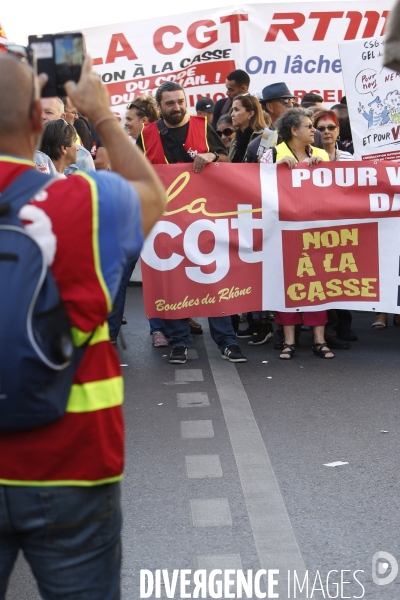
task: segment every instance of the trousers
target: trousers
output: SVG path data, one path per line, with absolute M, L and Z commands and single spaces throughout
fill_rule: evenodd
M 231 344 L 237 344 L 236 336 L 230 315 L 225 317 L 209 317 L 208 319 L 211 337 L 221 351 Z M 171 347 L 184 346 L 188 347 L 190 330 L 189 319 L 165 319 L 164 321 L 166 334 L 169 336 L 169 344 Z
M 91 487 L 67 486 L 0 486 L 0 600 L 4 600 L 9 576 L 21 548 L 37 582 L 42 600 L 120 600 L 121 534 L 122 519 L 119 482 Z

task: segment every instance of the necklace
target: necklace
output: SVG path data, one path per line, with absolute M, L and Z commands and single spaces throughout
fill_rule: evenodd
M 330 154 L 329 157 L 329 158 L 331 162 L 334 161 L 340 160 L 338 159 L 337 150 L 335 147 L 332 159 Z
M 285 142 L 286 145 L 292 154 L 295 158 L 297 162 L 300 162 L 298 158 L 287 142 Z M 310 156 L 308 152 L 308 150 L 306 147 L 305 151 L 308 157 Z

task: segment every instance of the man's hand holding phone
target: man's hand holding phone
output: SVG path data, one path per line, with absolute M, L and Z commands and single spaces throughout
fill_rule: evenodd
M 92 60 L 90 56 L 86 55 L 81 70 L 81 76 L 78 83 L 69 80 L 65 85 L 66 94 L 70 97 L 72 102 L 78 109 L 83 114 L 94 124 L 105 117 L 116 119 L 109 107 L 110 103 L 109 95 L 98 74 L 92 72 Z

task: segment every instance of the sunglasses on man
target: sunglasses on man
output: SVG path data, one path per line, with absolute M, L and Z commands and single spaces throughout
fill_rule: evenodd
M 32 49 L 21 45 L 10 44 L 6 44 L 0 43 L 0 52 L 6 53 L 10 54 L 14 56 L 22 62 L 24 62 L 33 66 L 34 61 Z
M 223 135 L 226 137 L 232 136 L 231 135 L 234 133 L 234 129 L 228 128 L 223 129 L 225 130 L 220 131 L 216 131 L 217 134 L 221 139 Z

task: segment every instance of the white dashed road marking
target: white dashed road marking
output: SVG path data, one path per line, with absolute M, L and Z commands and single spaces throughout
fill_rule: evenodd
M 230 511 L 228 499 L 226 498 L 216 498 L 212 499 L 194 499 L 190 500 L 191 513 L 193 525 L 196 527 L 213 527 L 232 526 L 232 519 Z
M 246 393 L 234 364 L 226 361 L 221 361 L 220 354 L 209 334 L 205 334 L 204 340 L 213 376 L 222 407 L 236 462 L 261 568 L 266 569 L 280 569 L 279 590 L 287 589 L 285 574 L 289 570 L 296 570 L 299 576 L 305 573 L 305 565 L 298 546 L 270 460 Z
M 212 422 L 211 420 L 198 420 L 194 421 L 181 421 L 181 437 L 184 439 L 213 438 L 214 436 L 214 432 Z
M 206 407 L 210 406 L 209 398 L 207 393 L 203 392 L 195 392 L 191 393 L 177 393 L 177 398 L 178 408 L 191 408 Z
M 203 373 L 201 369 L 175 369 L 175 381 L 182 382 L 191 382 L 204 381 Z
M 199 478 L 222 477 L 223 475 L 220 460 L 218 455 L 194 455 L 185 457 L 187 470 L 187 474 L 189 478 Z

